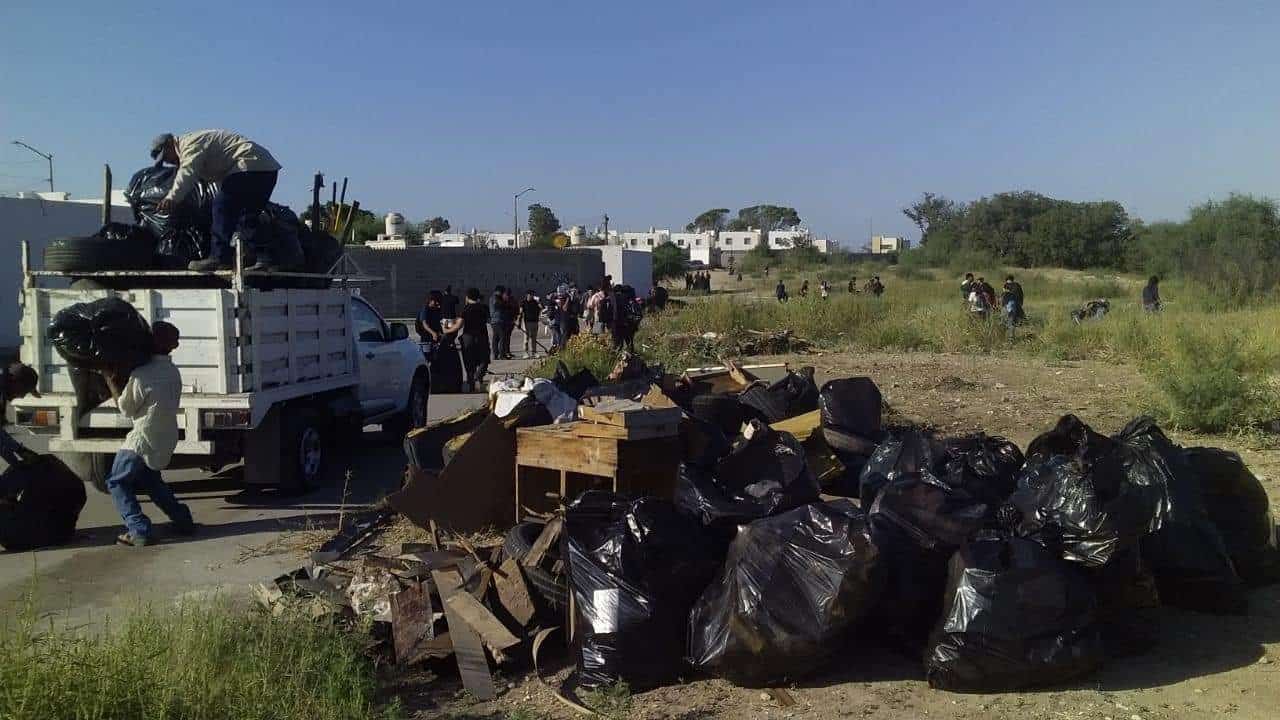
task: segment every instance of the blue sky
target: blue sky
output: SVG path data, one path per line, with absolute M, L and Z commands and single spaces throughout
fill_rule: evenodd
M 1180 218 L 1192 203 L 1236 191 L 1280 197 L 1280 52 L 1280 3 L 1270 2 L 682 2 L 262 2 L 161 3 L 4 0 L 0 22 L 0 192 L 42 187 L 43 164 L 8 141 L 16 137 L 54 155 L 57 187 L 83 197 L 100 194 L 102 162 L 111 164 L 119 185 L 146 162 L 147 141 L 158 132 L 226 126 L 264 143 L 286 167 L 275 199 L 299 208 L 307 201 L 312 172 L 351 177 L 350 194 L 371 210 L 402 210 L 412 219 L 443 213 L 457 226 L 511 227 L 511 193 L 531 184 L 539 189 L 525 199 L 549 203 L 565 224 L 593 224 L 608 210 L 614 229 L 682 225 L 703 209 L 770 202 L 795 206 L 811 228 L 860 243 L 872 222 L 877 233 L 913 231 L 899 210 L 926 189 L 964 200 L 1009 189 L 1029 189 L 1072 200 L 1116 199 L 1145 219 Z

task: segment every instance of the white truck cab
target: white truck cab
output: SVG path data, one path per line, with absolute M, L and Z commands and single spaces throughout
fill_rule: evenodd
M 24 281 L 21 295 L 21 359 L 39 372 L 41 398 L 32 396 L 12 401 L 16 423 L 50 435 L 49 447 L 86 481 L 103 491 L 112 457 L 131 426 L 109 400 L 96 408 L 81 407 L 68 365 L 52 348 L 45 331 L 58 311 L 74 304 L 116 295 L 131 303 L 150 322 L 165 320 L 178 327 L 182 338 L 172 357 L 184 379 L 178 419 L 180 437 L 171 467 L 202 467 L 214 470 L 244 460 L 244 481 L 301 493 L 320 482 L 335 443 L 356 442 L 365 424 L 380 424 L 396 432 L 425 424 L 431 383 L 428 366 L 418 344 L 408 339 L 408 327 L 389 323 L 351 285 L 361 278 L 294 273 L 256 274 L 242 270 L 207 273 L 176 271 L 76 272 L 71 289 L 45 286 L 66 285 L 68 273 L 30 270 L 24 245 Z

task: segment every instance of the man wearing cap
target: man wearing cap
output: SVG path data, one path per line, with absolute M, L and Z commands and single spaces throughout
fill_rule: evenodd
M 22 362 L 14 362 L 0 369 L 0 458 L 10 465 L 17 465 L 34 457 L 33 453 L 15 440 L 4 430 L 3 426 L 7 419 L 7 407 L 10 400 L 24 397 L 28 395 L 39 398 L 41 394 L 37 391 L 38 375 L 34 369 Z
M 264 147 L 232 131 L 211 129 L 197 131 L 177 136 L 167 132 L 155 138 L 151 146 L 151 157 L 159 163 L 169 163 L 178 167 L 172 187 L 158 207 L 159 212 L 167 213 L 185 198 L 197 179 L 219 184 L 213 200 L 210 256 L 204 260 L 192 261 L 190 270 L 207 271 L 229 268 L 233 265 L 231 238 L 243 219 L 254 222 L 269 200 L 276 183 L 281 166 Z M 260 270 L 271 269 L 270 259 L 264 257 L 251 269 Z

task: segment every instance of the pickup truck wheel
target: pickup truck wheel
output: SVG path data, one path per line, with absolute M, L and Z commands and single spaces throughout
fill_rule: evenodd
M 285 430 L 281 447 L 280 487 L 283 492 L 294 494 L 304 493 L 319 486 L 322 480 L 327 457 L 324 425 L 318 412 L 308 408 L 289 413 L 285 420 Z
M 401 438 L 411 430 L 417 428 L 426 427 L 428 420 L 428 408 L 430 393 L 429 377 L 425 371 L 419 371 L 415 375 L 410 387 L 407 407 L 405 411 L 384 425 L 384 431 L 397 438 Z
M 115 455 L 100 453 L 74 453 L 56 453 L 54 454 L 83 481 L 103 493 L 108 493 L 106 483 Z

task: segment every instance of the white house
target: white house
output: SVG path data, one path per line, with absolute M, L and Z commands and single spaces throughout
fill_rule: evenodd
M 722 251 L 733 252 L 746 252 L 760 245 L 766 238 L 764 231 L 757 229 L 749 229 L 745 231 L 719 231 L 718 246 Z
M 712 248 L 716 246 L 717 242 L 717 235 L 716 231 L 707 231 L 703 232 L 672 232 L 669 236 L 670 240 L 680 248 L 691 252 L 700 248 Z
M 664 229 L 657 229 L 652 227 L 646 232 L 620 232 L 620 245 L 628 249 L 650 251 L 658 245 L 671 239 L 671 231 Z
M 770 230 L 768 234 L 769 248 L 775 250 L 786 250 L 796 247 L 797 241 L 805 241 L 811 239 L 811 234 L 806 228 L 796 228 L 784 230 Z
M 902 237 L 878 235 L 873 235 L 871 239 L 870 250 L 873 254 L 889 254 L 902 252 L 909 248 L 910 243 L 906 239 Z

